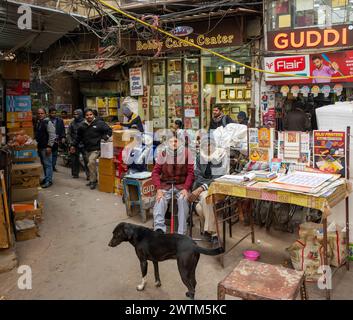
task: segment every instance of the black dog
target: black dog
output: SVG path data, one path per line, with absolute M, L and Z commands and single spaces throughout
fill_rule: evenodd
M 159 273 L 158 262 L 170 259 L 176 259 L 181 279 L 188 289 L 186 296 L 192 299 L 194 298 L 196 285 L 195 272 L 200 255 L 200 253 L 208 255 L 217 255 L 224 252 L 223 248 L 207 249 L 199 247 L 190 237 L 178 234 L 161 234 L 145 227 L 123 222 L 118 225 L 113 232 L 113 236 L 108 246 L 114 247 L 125 241 L 129 241 L 135 248 L 136 253 L 140 261 L 142 276 L 142 283 L 137 286 L 137 290 L 141 291 L 145 288 L 148 260 L 152 261 L 154 265 L 155 283 L 157 287 L 161 286 Z

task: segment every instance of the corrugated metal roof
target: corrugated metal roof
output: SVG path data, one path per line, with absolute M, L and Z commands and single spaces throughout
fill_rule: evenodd
M 17 47 L 28 47 L 32 53 L 37 53 L 45 50 L 52 44 L 68 32 L 74 30 L 79 24 L 78 19 L 84 18 L 77 15 L 75 20 L 71 15 L 60 11 L 36 6 L 31 6 L 32 14 L 32 30 L 20 30 L 17 25 L 17 22 L 20 15 L 16 12 L 21 3 L 16 3 L 8 1 L 1 1 L 0 6 L 0 49 L 11 49 Z

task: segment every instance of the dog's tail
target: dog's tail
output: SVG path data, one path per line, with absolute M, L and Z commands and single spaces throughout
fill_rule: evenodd
M 195 247 L 195 251 L 202 254 L 214 256 L 217 255 L 224 253 L 224 248 L 222 247 L 215 248 L 213 249 L 209 249 L 197 246 L 196 244 Z

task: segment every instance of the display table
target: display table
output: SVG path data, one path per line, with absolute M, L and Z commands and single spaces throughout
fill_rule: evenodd
M 214 208 L 217 230 L 218 235 L 219 231 L 218 224 L 225 220 L 218 213 L 219 209 L 216 209 L 215 204 L 227 196 L 276 202 L 291 204 L 320 210 L 322 213 L 323 235 L 324 259 L 324 265 L 328 266 L 328 252 L 327 229 L 327 218 L 331 211 L 330 209 L 342 201 L 346 199 L 346 222 L 347 252 L 349 252 L 349 218 L 348 195 L 352 190 L 352 186 L 348 181 L 344 179 L 344 183 L 336 188 L 327 196 L 322 196 L 316 197 L 312 195 L 285 191 L 272 190 L 266 189 L 266 183 L 259 182 L 249 186 L 240 185 L 228 182 L 220 181 L 216 181 L 211 184 L 209 188 L 207 201 L 214 204 Z M 247 236 L 251 235 L 253 244 L 255 241 L 255 234 L 252 222 L 251 223 L 251 232 L 241 240 L 244 240 Z M 349 254 L 344 262 L 346 265 L 348 271 L 349 269 Z M 326 295 L 327 299 L 330 299 L 330 289 L 326 289 Z M 225 245 L 220 241 L 221 246 Z

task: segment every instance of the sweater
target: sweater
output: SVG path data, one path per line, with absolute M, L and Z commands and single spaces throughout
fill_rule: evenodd
M 157 160 L 152 172 L 152 181 L 158 191 L 160 189 L 165 190 L 169 190 L 171 187 L 171 182 L 173 181 L 176 188 L 180 190 L 185 189 L 189 191 L 191 189 L 194 179 L 194 166 L 191 152 L 187 149 L 183 149 L 185 150 L 185 158 L 183 155 L 175 156 L 165 151 L 162 152 L 158 155 Z

